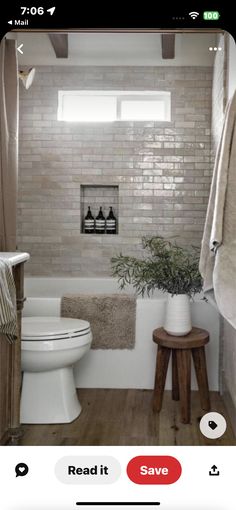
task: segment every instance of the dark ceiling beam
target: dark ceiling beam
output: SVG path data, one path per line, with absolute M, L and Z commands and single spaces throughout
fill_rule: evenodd
M 57 58 L 68 58 L 68 34 L 56 34 L 50 33 L 49 36 L 50 41 L 55 52 Z
M 175 57 L 175 34 L 162 34 L 161 37 L 162 57 L 164 59 L 174 59 Z

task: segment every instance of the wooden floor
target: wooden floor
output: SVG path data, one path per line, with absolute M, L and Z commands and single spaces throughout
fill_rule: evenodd
M 79 389 L 78 392 L 80 401 L 83 409 L 81 415 L 73 423 L 57 425 L 23 425 L 24 433 L 21 445 L 130 445 L 236 445 L 236 442 L 224 404 L 218 393 L 211 391 L 211 400 L 212 410 L 223 414 L 227 421 L 227 430 L 223 437 L 217 440 L 209 440 L 202 435 L 199 428 L 199 422 L 204 412 L 200 407 L 198 392 L 192 392 L 192 419 L 190 425 L 183 425 L 180 421 L 179 403 L 171 400 L 171 392 L 165 391 L 163 406 L 160 414 L 153 414 L 152 409 L 152 390 Z

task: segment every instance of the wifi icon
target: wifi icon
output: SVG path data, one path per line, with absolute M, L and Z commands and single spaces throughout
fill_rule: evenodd
M 199 12 L 193 11 L 194 12 L 190 12 L 189 15 L 193 20 L 197 18 L 199 16 Z

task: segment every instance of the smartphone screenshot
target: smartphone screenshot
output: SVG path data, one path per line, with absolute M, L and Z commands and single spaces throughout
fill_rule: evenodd
M 224 7 L 162 7 L 158 15 L 112 16 L 108 22 L 97 7 L 84 17 L 73 3 L 67 6 L 25 2 L 26 6 L 8 5 L 1 21 L 0 62 L 0 448 L 0 510 L 157 510 L 234 510 L 236 427 L 236 55 L 235 32 L 230 25 L 230 15 Z

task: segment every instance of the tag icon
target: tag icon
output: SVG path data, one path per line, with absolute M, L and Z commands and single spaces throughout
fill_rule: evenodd
M 212 420 L 208 422 L 208 426 L 213 430 L 215 430 L 217 427 L 218 426 L 216 422 Z

